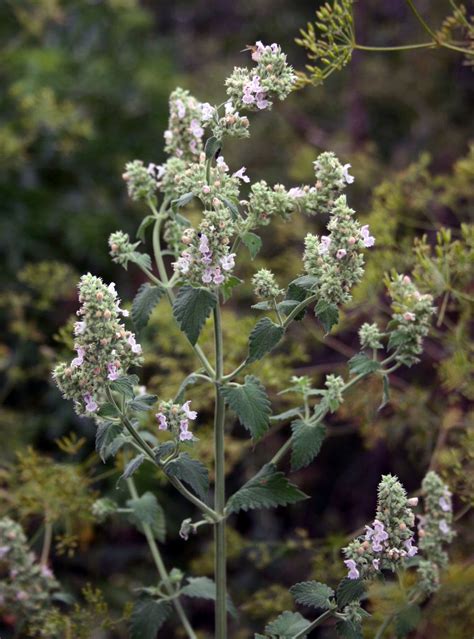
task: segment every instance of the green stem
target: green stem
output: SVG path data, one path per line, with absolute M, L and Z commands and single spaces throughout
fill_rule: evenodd
M 437 46 L 436 42 L 429 42 L 412 44 L 393 46 L 371 46 L 361 45 L 356 42 L 353 46 L 354 49 L 363 51 L 380 52 L 389 52 L 404 51 L 422 49 L 433 48 Z
M 436 44 L 440 44 L 438 38 L 436 34 L 425 21 L 421 15 L 418 11 L 413 1 L 414 0 L 406 0 L 409 7 L 413 14 L 425 31 L 429 34 Z
M 172 601 L 179 618 L 186 632 L 189 639 L 198 639 L 192 628 L 181 603 L 178 597 L 174 597 L 175 592 L 169 579 L 169 575 L 162 559 L 159 549 L 157 545 L 150 525 L 142 522 L 142 528 L 159 575 L 168 594 L 173 597 Z M 131 497 L 135 499 L 139 498 L 133 478 L 127 478 L 127 484 Z
M 213 311 L 214 319 L 216 371 L 216 390 L 214 428 L 215 476 L 215 489 L 214 510 L 223 518 L 215 526 L 215 572 L 216 594 L 215 621 L 215 633 L 216 639 L 227 639 L 227 623 L 226 600 L 227 596 L 226 575 L 226 527 L 224 515 L 225 501 L 225 403 L 219 387 L 222 381 L 223 371 L 223 342 L 220 304 L 218 303 Z
M 308 633 L 318 626 L 327 619 L 333 615 L 333 610 L 328 610 L 322 614 L 308 626 L 304 629 L 292 637 L 292 639 L 299 639 L 307 636 Z

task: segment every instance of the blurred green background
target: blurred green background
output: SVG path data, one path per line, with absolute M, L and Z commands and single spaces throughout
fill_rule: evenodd
M 0 307 L 0 432 L 2 436 L 0 475 L 0 512 L 21 521 L 38 551 L 45 509 L 54 512 L 56 536 L 51 565 L 63 585 L 82 603 L 77 636 L 126 637 L 126 622 L 98 631 L 103 619 L 120 619 L 125 603 L 135 597 L 134 588 L 153 583 L 154 575 L 143 538 L 124 519 L 97 526 L 88 513 L 96 491 L 116 497 L 117 468 L 102 465 L 94 456 L 94 425 L 78 418 L 50 382 L 50 370 L 59 356 L 71 347 L 70 326 L 76 307 L 76 281 L 87 270 L 117 284 L 122 299 L 131 300 L 142 279 L 138 271 L 125 272 L 109 261 L 107 235 L 120 228 L 132 234 L 145 212 L 128 200 L 121 175 L 127 160 L 161 163 L 168 94 L 177 85 L 190 90 L 199 100 L 220 103 L 224 98 L 224 80 L 234 66 L 248 63 L 241 49 L 257 40 L 279 43 L 296 69 L 304 69 L 306 53 L 293 40 L 313 16 L 318 3 L 306 0 L 176 0 L 172 3 L 131 0 L 6 0 L 0 3 L 0 241 L 2 257 Z M 319 385 L 327 372 L 345 373 L 345 361 L 357 351 L 357 329 L 365 319 L 387 316 L 382 275 L 391 268 L 415 272 L 420 285 L 435 295 L 437 305 L 443 307 L 426 347 L 422 363 L 393 377 L 392 405 L 377 413 L 381 390 L 371 381 L 354 391 L 329 424 L 333 434 L 314 463 L 293 478 L 313 499 L 293 508 L 258 512 L 241 518 L 230 536 L 230 590 L 242 613 L 231 637 L 246 638 L 282 609 L 292 606 L 286 587 L 302 579 L 335 580 L 344 573 L 338 550 L 350 533 L 372 516 L 379 475 L 393 471 L 412 492 L 430 465 L 444 475 L 456 495 L 459 533 L 452 552 L 454 564 L 413 638 L 467 639 L 474 626 L 474 569 L 469 562 L 472 527 L 474 441 L 472 432 L 473 358 L 472 338 L 474 160 L 472 118 L 474 88 L 472 71 L 456 53 L 438 50 L 416 53 L 355 53 L 352 62 L 321 86 L 304 88 L 267 114 L 252 117 L 250 141 L 230 141 L 225 160 L 234 167 L 246 166 L 250 177 L 291 185 L 311 180 L 312 162 L 322 150 L 334 150 L 344 163 L 350 162 L 356 180 L 348 200 L 377 238 L 376 250 L 368 256 L 367 273 L 340 325 L 327 339 L 311 320 L 293 329 L 293 339 L 270 360 L 254 367 L 273 394 L 275 412 L 286 407 L 277 393 L 293 374 L 308 374 Z M 194 366 L 163 305 L 154 315 L 146 334 L 143 382 L 165 399 L 176 390 L 183 375 Z M 168 541 L 163 550 L 166 563 L 199 575 L 212 573 L 207 532 L 183 544 L 176 531 L 189 509 L 153 475 L 141 470 L 139 488 L 156 490 L 168 516 Z M 356 3 L 358 41 L 374 45 L 418 41 L 421 31 L 400 0 L 376 0 Z M 320 229 L 324 220 L 312 219 L 267 228 L 263 253 L 240 273 L 248 281 L 253 271 L 269 262 L 283 283 L 300 273 L 303 233 Z M 239 486 L 283 441 L 284 433 L 277 432 L 251 456 L 238 426 L 228 439 L 229 492 Z M 238 362 L 255 319 L 249 310 L 251 291 L 247 283 L 226 310 L 229 357 Z M 212 606 L 194 605 L 189 609 L 204 638 L 212 627 Z M 437 25 L 449 10 L 449 2 L 424 0 L 417 3 Z M 89 595 L 87 604 L 80 590 L 88 583 L 103 590 L 108 612 Z M 194 403 L 209 418 L 212 400 L 195 392 Z M 205 427 L 198 453 L 204 461 L 212 457 Z M 6 616 L 0 623 L 1 637 L 12 637 L 13 621 Z M 323 629 L 319 636 L 331 639 L 332 629 Z M 383 602 L 383 587 L 371 599 Z

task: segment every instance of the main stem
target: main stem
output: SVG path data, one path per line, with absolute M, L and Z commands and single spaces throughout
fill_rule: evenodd
M 215 537 L 215 572 L 216 594 L 215 621 L 215 633 L 216 639 L 227 639 L 227 622 L 226 601 L 227 597 L 226 574 L 226 528 L 224 515 L 225 501 L 225 403 L 219 388 L 223 378 L 223 345 L 221 315 L 219 301 L 214 311 L 215 350 L 216 390 L 214 428 L 215 482 L 214 510 L 223 518 L 214 525 Z

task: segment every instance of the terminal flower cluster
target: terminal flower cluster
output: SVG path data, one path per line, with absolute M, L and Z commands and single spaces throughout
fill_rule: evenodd
M 165 150 L 168 154 L 191 161 L 198 157 L 204 148 L 202 140 L 206 123 L 212 115 L 214 109 L 208 104 L 202 104 L 186 90 L 177 87 L 171 94 L 169 100 L 169 109 L 170 113 L 168 127 L 164 134 L 165 142 Z
M 408 499 L 405 490 L 397 478 L 391 475 L 383 476 L 378 488 L 378 499 L 376 516 L 371 526 L 366 526 L 366 534 L 353 540 L 343 551 L 346 558 L 344 562 L 348 570 L 348 579 L 369 578 L 374 576 L 383 569 L 389 569 L 393 571 L 407 558 L 413 557 L 419 551 L 414 543 L 414 530 L 415 517 L 412 509 L 419 502 L 416 498 Z
M 305 239 L 305 250 L 303 260 L 306 273 L 318 279 L 317 291 L 322 299 L 333 304 L 340 304 L 348 302 L 351 298 L 350 292 L 353 286 L 359 282 L 362 277 L 364 260 L 362 250 L 374 246 L 375 240 L 371 235 L 367 225 L 361 226 L 354 216 L 354 211 L 347 206 L 345 195 L 341 195 L 335 202 L 330 214 L 330 219 L 327 227 L 329 234 L 320 236 L 313 234 L 308 234 Z
M 74 327 L 76 357 L 69 363 L 62 362 L 54 369 L 53 376 L 64 397 L 74 400 L 76 412 L 80 415 L 96 413 L 104 399 L 104 385 L 126 373 L 129 367 L 142 364 L 141 349 L 133 332 L 127 330 L 118 317 L 128 315 L 128 311 L 121 309 L 114 282 L 106 286 L 100 278 L 87 274 L 82 277 L 79 283 L 79 299 L 81 306 L 77 313 L 79 318 Z
M 252 60 L 257 64 L 250 72 L 247 68 L 236 67 L 226 81 L 227 93 L 235 109 L 257 111 L 271 108 L 273 101 L 277 99 L 282 100 L 286 98 L 295 86 L 296 76 L 291 66 L 287 64 L 286 55 L 281 51 L 281 47 L 276 44 L 265 46 L 260 40 L 254 46 L 250 47 Z
M 159 430 L 170 431 L 176 440 L 182 441 L 180 442 L 194 440 L 194 435 L 189 429 L 190 425 L 189 422 L 197 419 L 197 412 L 190 408 L 191 401 L 186 401 L 183 405 L 175 404 L 171 401 L 166 402 L 161 402 L 159 406 L 159 411 L 155 416 L 158 422 L 158 426 Z
M 419 356 L 422 351 L 423 340 L 428 334 L 431 322 L 431 317 L 435 311 L 433 304 L 433 297 L 429 294 L 421 294 L 408 275 L 395 274 L 388 283 L 388 292 L 392 300 L 391 306 L 392 310 L 392 331 L 390 339 L 390 345 L 398 349 L 396 360 L 405 365 L 410 366 L 419 361 Z
M 439 571 L 448 565 L 448 556 L 444 548 L 454 539 L 454 532 L 452 528 L 453 517 L 452 510 L 452 497 L 451 493 L 440 477 L 434 471 L 430 471 L 423 480 L 422 489 L 424 500 L 424 513 L 418 516 L 418 528 L 419 546 L 424 558 L 419 563 L 418 570 L 423 590 L 429 594 L 436 591 L 439 587 Z

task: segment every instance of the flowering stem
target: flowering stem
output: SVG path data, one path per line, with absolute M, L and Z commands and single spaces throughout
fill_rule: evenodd
M 175 592 L 169 579 L 169 575 L 162 559 L 159 549 L 157 545 L 150 525 L 142 522 L 142 528 L 159 575 L 167 592 L 172 598 L 172 602 L 189 639 L 197 639 L 179 599 L 180 598 L 174 596 Z M 133 478 L 129 477 L 126 481 L 130 494 L 133 499 L 138 499 L 139 497 Z
M 117 404 L 109 388 L 106 386 L 106 392 L 109 399 L 119 412 L 121 422 L 133 438 L 140 448 L 157 467 L 164 471 L 165 466 L 157 461 L 153 450 L 150 446 L 139 434 L 135 429 L 126 415 Z M 212 521 L 217 522 L 221 519 L 212 508 L 208 506 L 185 487 L 178 479 L 167 474 L 167 479 L 176 489 L 202 512 L 210 517 Z
M 283 459 L 287 452 L 291 449 L 292 443 L 291 436 L 280 448 L 275 454 L 272 459 L 270 463 L 276 465 Z M 371 373 L 361 373 L 356 376 L 345 384 L 341 390 L 341 394 L 345 392 L 358 382 L 365 377 L 366 377 Z M 315 420 L 308 420 L 313 426 L 321 422 L 327 415 L 328 411 L 326 411 Z
M 225 504 L 225 403 L 219 387 L 222 381 L 223 371 L 223 340 L 220 305 L 218 302 L 213 313 L 214 321 L 215 343 L 216 389 L 214 427 L 215 485 L 214 510 L 223 518 L 215 524 L 215 572 L 216 594 L 215 623 L 215 635 L 217 639 L 227 639 L 227 620 L 226 601 L 227 597 L 226 574 L 226 533 L 224 512 Z
M 297 639 L 301 638 L 306 637 L 309 632 L 318 626 L 324 621 L 333 615 L 333 610 L 328 610 L 322 614 L 308 626 L 304 629 L 292 637 L 292 639 Z

